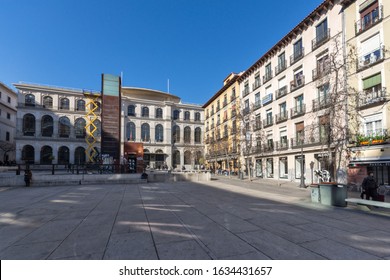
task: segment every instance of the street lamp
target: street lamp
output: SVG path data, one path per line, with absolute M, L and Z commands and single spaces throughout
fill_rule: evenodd
M 301 174 L 300 183 L 299 187 L 301 188 L 305 188 L 304 170 L 304 166 L 303 151 L 303 144 L 304 138 L 303 134 L 299 137 L 301 144 Z

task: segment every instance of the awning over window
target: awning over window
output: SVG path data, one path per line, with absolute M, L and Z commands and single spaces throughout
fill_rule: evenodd
M 370 88 L 379 84 L 381 84 L 381 73 L 379 73 L 375 75 L 370 77 L 363 80 L 363 88 L 364 90 Z

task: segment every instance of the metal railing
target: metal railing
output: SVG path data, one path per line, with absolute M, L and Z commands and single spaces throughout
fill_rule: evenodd
M 328 96 L 321 96 L 317 99 L 313 100 L 313 111 L 318 111 L 322 109 L 324 109 L 330 106 L 331 104 L 331 98 Z
M 288 120 L 288 112 L 287 110 L 285 111 L 278 113 L 280 114 L 275 115 L 275 122 L 278 123 Z
M 287 85 L 280 88 L 281 89 L 276 90 L 275 95 L 276 93 L 276 99 L 280 98 L 286 95 L 287 95 Z
M 388 101 L 388 96 L 386 91 L 386 87 L 384 87 L 380 89 L 380 90 L 367 93 L 368 92 L 364 92 L 360 93 L 358 103 L 359 101 L 359 108 L 371 106 L 375 106 L 383 103 L 384 102 Z
M 303 58 L 304 54 L 304 48 L 302 47 L 301 49 L 295 52 L 294 53 L 294 54 L 290 56 L 290 65 L 294 64 L 295 63 L 301 59 Z
M 360 57 L 358 61 L 357 62 L 357 69 L 360 70 L 361 70 L 383 60 L 385 57 L 385 50 L 384 46 L 382 46 L 375 50 L 374 50 L 371 52 Z
M 277 75 L 283 71 L 287 68 L 287 60 L 283 60 L 282 62 L 275 67 L 275 75 Z
M 378 23 L 383 19 L 383 7 L 381 4 L 378 8 L 378 13 L 375 14 L 371 12 L 371 13 L 364 17 L 363 19 L 356 21 L 355 26 L 355 31 L 356 35 L 365 31 L 366 30 L 367 30 Z
M 291 118 L 292 118 L 304 115 L 306 112 L 306 108 L 305 104 L 301 104 L 303 105 L 299 105 L 291 109 Z
M 319 47 L 324 44 L 328 41 L 329 41 L 330 37 L 330 30 L 329 28 L 326 32 L 322 33 L 319 34 L 321 35 L 317 35 L 312 41 L 312 49 L 313 51 Z

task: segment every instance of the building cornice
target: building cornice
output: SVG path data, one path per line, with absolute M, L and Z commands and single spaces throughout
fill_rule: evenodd
M 19 90 L 32 91 L 37 91 L 52 92 L 58 94 L 87 94 L 100 95 L 100 92 L 87 90 L 70 88 L 54 86 L 44 85 L 29 83 L 19 82 L 21 83 L 16 83 L 12 84 Z
M 202 108 L 206 108 L 207 107 L 216 99 L 230 87 L 240 78 L 241 74 L 235 74 L 235 76 L 226 84 L 210 99 L 202 106 Z
M 286 35 L 269 50 L 261 57 L 250 67 L 242 74 L 238 81 L 240 83 L 246 79 L 260 67 L 266 63 L 270 58 L 276 54 L 282 49 L 289 44 L 296 38 L 306 29 L 313 24 L 313 22 L 321 16 L 324 11 L 326 12 L 334 6 L 336 2 L 340 1 L 342 0 L 325 0 L 316 8 L 304 19 Z

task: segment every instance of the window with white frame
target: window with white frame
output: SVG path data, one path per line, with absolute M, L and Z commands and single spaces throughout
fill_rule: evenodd
M 383 52 L 382 54 L 380 34 L 378 33 L 373 36 L 362 42 L 361 45 L 359 55 L 359 66 L 363 66 L 368 65 L 377 61 L 383 58 Z
M 369 116 L 363 118 L 364 124 L 364 135 L 369 136 L 373 136 L 371 137 L 378 136 L 382 136 L 385 132 L 383 128 L 382 118 L 383 119 L 382 113 L 379 114 L 377 114 Z

